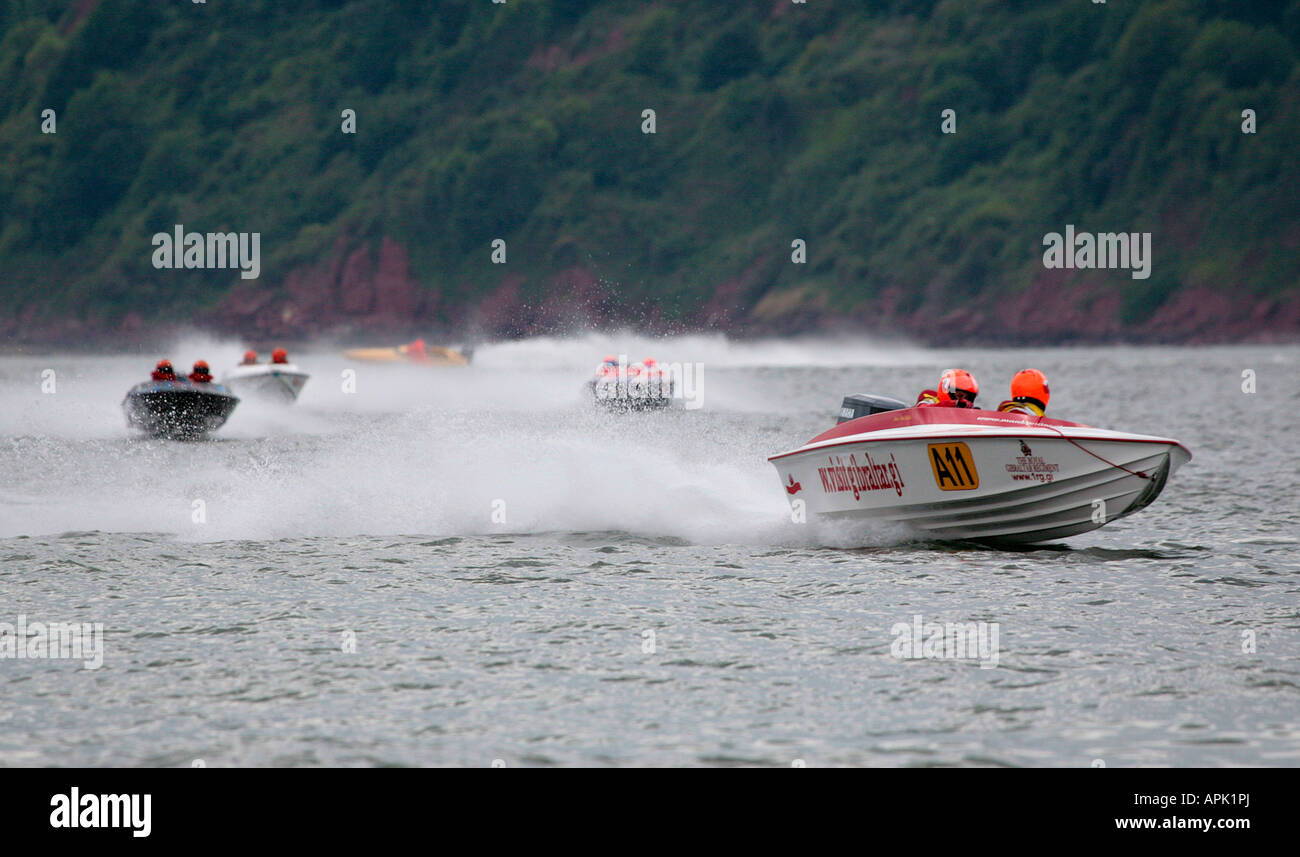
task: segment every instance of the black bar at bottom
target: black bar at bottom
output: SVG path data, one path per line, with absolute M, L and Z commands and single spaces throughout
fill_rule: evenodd
M 951 842 L 952 835 L 988 834 L 1001 843 L 1143 838 L 1195 833 L 1225 844 L 1255 832 L 1284 833 L 1295 773 L 1282 769 L 873 770 L 521 770 L 9 769 L 4 774 L 10 786 L 0 804 L 0 828 L 7 844 L 234 845 L 283 844 L 341 847 L 344 843 L 392 841 L 409 837 L 451 845 L 450 834 L 480 837 L 491 847 L 518 837 L 528 846 L 552 841 L 619 847 L 619 843 L 679 847 L 712 839 L 731 845 L 792 833 L 812 846 L 845 833 L 860 841 L 887 834 L 922 835 L 922 841 Z

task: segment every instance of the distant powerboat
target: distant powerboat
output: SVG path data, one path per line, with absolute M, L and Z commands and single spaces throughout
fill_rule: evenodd
M 598 368 L 594 377 L 587 381 L 585 386 L 595 405 L 608 410 L 629 411 L 656 410 L 671 407 L 675 385 L 671 375 L 665 372 L 651 359 L 641 363 L 623 364 L 611 355 L 605 359 Z
M 887 397 L 860 395 L 845 398 L 840 423 L 797 449 L 770 457 L 790 502 L 804 501 L 806 511 L 831 518 L 871 519 L 899 523 L 933 539 L 1032 544 L 1084 533 L 1145 508 L 1161 493 L 1170 475 L 1191 459 L 1191 453 L 1176 440 L 1090 427 L 1082 424 L 1015 413 L 945 407 L 911 407 Z
M 223 377 L 224 384 L 240 396 L 290 403 L 296 400 L 311 376 L 292 363 L 255 363 L 237 365 Z
M 344 350 L 343 355 L 350 359 L 367 362 L 396 363 L 413 363 L 418 365 L 441 366 L 468 366 L 472 357 L 473 349 L 468 347 L 457 350 L 450 348 L 435 346 L 429 346 L 420 338 L 408 344 L 383 348 L 357 348 Z
M 164 381 L 148 381 L 135 385 L 126 395 L 123 405 L 129 427 L 140 430 L 154 437 L 181 439 L 197 439 L 223 426 L 240 400 L 223 385 L 215 383 L 197 383 L 182 379 Z

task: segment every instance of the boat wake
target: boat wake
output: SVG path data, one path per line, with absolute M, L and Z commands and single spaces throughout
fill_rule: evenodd
M 11 358 L 0 381 L 0 472 L 11 475 L 0 489 L 0 537 L 88 530 L 165 534 L 202 541 L 368 534 L 452 536 L 522 533 L 623 533 L 684 543 L 806 547 L 889 543 L 894 536 L 876 529 L 793 522 L 784 498 L 772 491 L 766 456 L 790 437 L 789 419 L 808 425 L 808 416 L 771 410 L 782 402 L 784 386 L 802 383 L 781 364 L 875 363 L 890 368 L 909 354 L 867 343 L 731 342 L 722 337 L 692 336 L 658 339 L 635 335 L 593 334 L 567 339 L 540 339 L 480 346 L 470 367 L 453 369 L 351 363 L 338 347 L 295 348 L 293 361 L 313 376 L 295 404 L 277 406 L 246 399 L 208 441 L 187 443 L 131 436 L 122 417 L 121 392 L 142 381 L 160 356 L 183 366 L 203 357 L 220 377 L 239 362 L 249 342 L 191 337 L 149 354 Z M 614 415 L 594 409 L 582 386 L 603 352 L 706 364 L 703 409 Z M 57 393 L 42 394 L 39 381 L 47 370 L 57 376 Z

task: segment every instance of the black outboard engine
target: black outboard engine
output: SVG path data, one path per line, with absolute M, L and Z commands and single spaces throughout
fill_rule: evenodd
M 873 414 L 894 410 L 903 409 L 909 407 L 905 402 L 889 397 L 870 394 L 852 394 L 844 398 L 837 420 L 837 424 Z

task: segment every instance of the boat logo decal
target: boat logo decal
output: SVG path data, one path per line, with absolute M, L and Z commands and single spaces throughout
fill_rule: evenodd
M 795 481 L 792 475 L 789 475 L 789 483 L 786 488 L 788 494 L 793 495 L 799 492 L 802 488 L 801 483 Z
M 1059 464 L 1046 462 L 1042 456 L 1035 456 L 1023 439 L 1020 443 L 1021 455 L 1016 457 L 1015 463 L 1005 465 L 1006 472 L 1011 475 L 1012 481 L 1034 481 L 1042 483 L 1051 483 L 1059 471 Z
M 828 465 L 817 469 L 824 492 L 830 494 L 852 492 L 856 501 L 864 492 L 892 490 L 901 497 L 905 486 L 900 469 L 892 453 L 889 457 L 889 464 L 877 463 L 869 453 L 864 452 L 865 463 L 860 464 L 856 454 L 850 454 L 847 465 L 841 456 L 828 456 Z
M 979 478 L 975 463 L 969 447 L 963 442 L 928 444 L 928 452 L 936 484 L 942 490 L 972 490 L 979 488 Z

